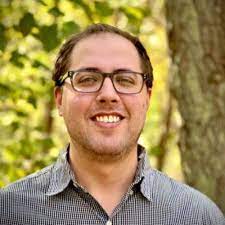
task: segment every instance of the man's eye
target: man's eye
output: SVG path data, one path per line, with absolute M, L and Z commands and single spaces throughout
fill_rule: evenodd
M 83 77 L 79 79 L 79 83 L 92 82 L 94 82 L 98 80 L 94 77 Z
M 75 83 L 79 84 L 80 85 L 89 85 L 97 83 L 99 80 L 96 76 L 86 75 L 84 76 L 80 76 L 76 77 L 76 79 Z
M 135 80 L 131 77 L 127 76 L 120 76 L 116 78 L 116 82 L 120 85 L 134 85 L 135 84 Z

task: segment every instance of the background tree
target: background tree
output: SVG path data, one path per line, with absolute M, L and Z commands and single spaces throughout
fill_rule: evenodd
M 190 185 L 200 190 L 212 198 L 221 208 L 225 212 L 225 43 L 225 2 L 221 0 L 174 0 L 166 2 L 166 11 L 168 23 L 168 39 L 173 63 L 172 68 L 171 90 L 178 103 L 178 107 L 181 114 L 183 123 L 180 132 L 180 139 L 179 143 L 182 159 L 182 166 L 184 173 L 186 182 Z

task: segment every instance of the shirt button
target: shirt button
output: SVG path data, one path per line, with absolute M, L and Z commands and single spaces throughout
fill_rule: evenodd
M 133 195 L 134 192 L 132 191 L 134 190 L 130 190 L 129 195 Z
M 112 225 L 112 223 L 109 219 L 106 224 L 107 225 Z

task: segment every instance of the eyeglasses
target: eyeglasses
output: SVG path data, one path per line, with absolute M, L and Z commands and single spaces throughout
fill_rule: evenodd
M 70 78 L 71 84 L 71 85 L 75 91 L 86 93 L 90 93 L 97 92 L 102 88 L 105 78 L 108 77 L 110 78 L 115 89 L 118 93 L 127 94 L 134 94 L 138 93 L 142 90 L 144 83 L 150 79 L 149 75 L 137 72 L 129 71 L 119 71 L 111 73 L 107 73 L 82 69 L 83 70 L 70 71 L 66 74 L 56 81 L 56 86 L 62 86 L 67 78 Z

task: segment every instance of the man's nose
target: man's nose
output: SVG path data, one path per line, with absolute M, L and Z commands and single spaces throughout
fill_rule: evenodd
M 110 78 L 106 77 L 104 81 L 102 86 L 98 93 L 97 100 L 98 101 L 103 103 L 104 102 L 112 103 L 114 102 L 118 102 L 119 100 L 119 96 L 114 87 L 112 82 Z

